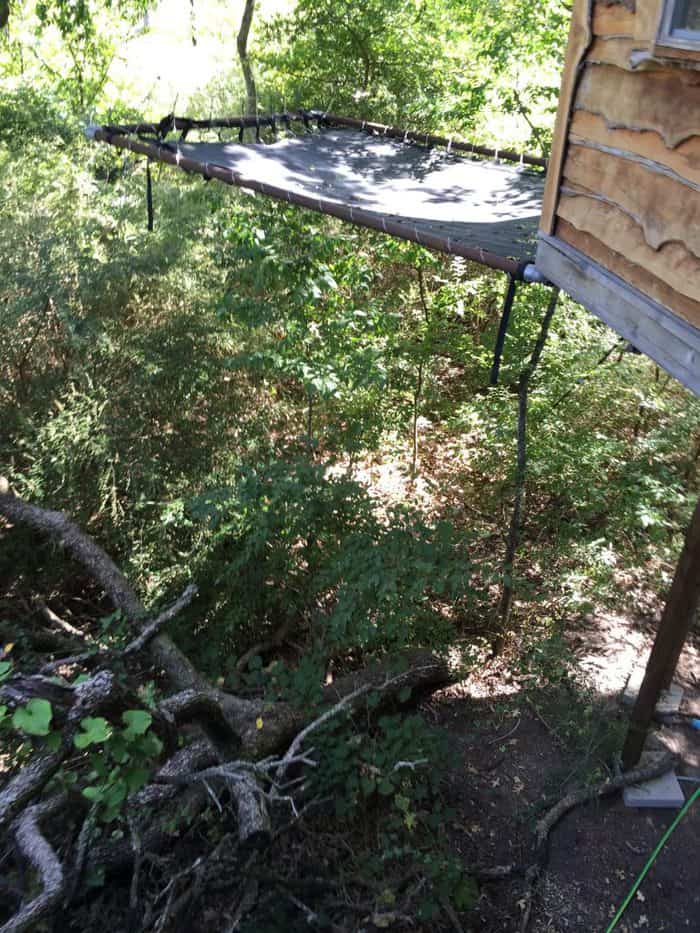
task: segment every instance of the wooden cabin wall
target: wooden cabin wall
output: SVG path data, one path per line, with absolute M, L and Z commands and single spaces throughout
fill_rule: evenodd
M 633 68 L 645 46 L 639 39 L 650 0 L 620 2 L 576 0 L 564 78 L 559 112 L 541 231 L 559 238 L 682 318 L 700 329 L 700 69 L 651 56 Z

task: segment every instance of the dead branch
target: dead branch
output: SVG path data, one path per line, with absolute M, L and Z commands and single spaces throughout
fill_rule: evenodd
M 198 593 L 197 585 L 189 584 L 178 599 L 170 606 L 144 627 L 140 634 L 123 649 L 122 654 L 126 656 L 141 651 L 147 644 L 163 627 L 189 605 Z
M 65 797 L 59 796 L 47 802 L 28 807 L 15 823 L 14 834 L 19 850 L 37 872 L 41 881 L 42 888 L 39 894 L 20 908 L 19 912 L 0 929 L 0 933 L 20 933 L 33 927 L 43 918 L 51 913 L 60 900 L 64 884 L 64 875 L 62 866 L 53 849 L 42 834 L 39 822 L 65 805 Z
M 179 794 L 176 786 L 164 785 L 150 785 L 127 802 L 127 807 L 138 808 L 137 813 L 143 813 L 145 828 L 140 827 L 142 851 L 153 855 L 173 845 L 174 835 L 171 827 L 175 819 L 179 830 L 189 826 L 199 817 L 209 803 L 209 798 L 203 785 L 192 785 Z M 114 840 L 110 839 L 90 849 L 90 863 L 102 866 L 107 874 L 130 870 L 133 866 L 134 851 L 129 839 Z
M 168 636 L 156 631 L 149 643 L 149 650 L 154 660 L 166 673 L 178 693 L 163 704 L 164 713 L 168 711 L 177 719 L 194 718 L 213 719 L 224 725 L 240 742 L 242 756 L 256 759 L 274 753 L 292 740 L 306 722 L 305 712 L 283 702 L 267 706 L 260 701 L 245 700 L 210 686 L 187 657 Z M 11 522 L 22 524 L 57 541 L 99 583 L 116 607 L 123 610 L 132 621 L 142 624 L 146 612 L 132 587 L 114 562 L 99 545 L 64 514 L 30 504 L 10 492 L 8 481 L 0 477 L 0 514 Z M 324 699 L 335 703 L 362 686 L 380 688 L 390 678 L 395 692 L 406 686 L 433 686 L 449 681 L 449 672 L 445 661 L 422 649 L 413 649 L 403 653 L 397 660 L 404 666 L 404 674 L 395 675 L 397 659 L 391 659 L 340 679 L 324 690 Z M 172 608 L 153 620 L 159 626 L 195 595 L 189 587 Z M 356 700 L 366 691 L 360 690 Z
M 11 523 L 23 525 L 56 541 L 72 558 L 76 560 L 103 589 L 117 609 L 121 609 L 132 622 L 142 622 L 146 614 L 145 609 L 132 587 L 114 562 L 97 543 L 62 512 L 47 509 L 28 503 L 10 492 L 8 480 L 0 476 L 0 514 Z M 149 644 L 149 649 L 155 663 L 163 669 L 176 689 L 205 686 L 206 682 L 188 659 L 165 634 L 155 634 Z
M 66 885 L 66 889 L 63 904 L 65 908 L 69 907 L 76 893 L 84 869 L 86 857 L 96 825 L 98 806 L 93 803 L 82 824 L 76 843 L 72 869 L 69 873 L 69 880 Z
M 299 732 L 290 745 L 276 771 L 276 781 L 283 780 L 287 770 L 293 761 L 297 758 L 299 750 L 310 733 L 338 714 L 352 703 L 369 692 L 372 688 L 372 684 L 364 684 L 345 696 L 332 707 L 324 712 Z
M 110 696 L 114 683 L 114 676 L 109 671 L 99 671 L 88 680 L 74 688 L 74 702 L 68 714 L 66 726 L 62 732 L 60 745 L 56 751 L 37 755 L 28 762 L 5 786 L 0 793 L 0 831 L 9 824 L 15 817 L 44 787 L 73 749 L 73 738 L 78 729 L 82 719 L 98 709 Z
M 669 753 L 658 761 L 645 767 L 629 771 L 594 786 L 580 789 L 565 796 L 537 822 L 535 830 L 535 860 L 525 872 L 525 892 L 522 899 L 523 905 L 523 914 L 521 920 L 520 933 L 526 933 L 529 927 L 534 899 L 542 874 L 546 866 L 548 850 L 546 845 L 550 832 L 563 816 L 576 806 L 614 793 L 627 786 L 660 776 L 678 763 L 679 756 Z
M 34 698 L 40 698 L 48 700 L 51 704 L 54 711 L 69 708 L 74 701 L 74 688 L 68 684 L 62 684 L 41 674 L 30 675 L 19 673 L 12 676 L 0 686 L 0 700 L 11 709 L 24 705 Z
M 65 633 L 79 638 L 86 641 L 86 635 L 81 630 L 62 619 L 45 604 L 39 597 L 34 600 L 37 607 L 46 620 L 63 631 Z
M 542 847 L 552 829 L 564 815 L 576 806 L 600 797 L 607 796 L 633 784 L 640 783 L 662 775 L 675 766 L 679 760 L 679 756 L 669 753 L 659 760 L 647 766 L 631 770 L 595 786 L 580 789 L 565 796 L 536 823 L 536 842 L 538 847 Z
M 90 652 L 100 663 L 133 654 L 147 647 L 155 663 L 163 669 L 177 692 L 166 698 L 154 713 L 154 729 L 175 735 L 176 726 L 192 719 L 205 729 L 209 737 L 171 755 L 150 784 L 128 799 L 130 839 L 108 841 L 87 853 L 90 832 L 86 822 L 78 840 L 78 855 L 67 898 L 72 898 L 85 857 L 109 870 L 132 867 L 130 902 L 133 910 L 138 898 L 141 859 L 167 846 L 173 839 L 172 819 L 175 812 L 181 826 L 193 822 L 208 804 L 211 794 L 221 807 L 211 784 L 227 789 L 238 814 L 238 846 L 271 841 L 270 804 L 288 803 L 297 822 L 299 817 L 294 794 L 303 791 L 304 777 L 286 778 L 291 766 L 316 766 L 311 749 L 302 749 L 312 732 L 342 711 L 350 712 L 363 706 L 368 692 L 377 691 L 383 702 L 405 688 L 430 688 L 450 681 L 447 662 L 425 650 L 415 648 L 337 680 L 323 691 L 323 700 L 330 706 L 308 724 L 308 711 L 288 703 L 241 698 L 210 685 L 161 629 L 196 596 L 196 587 L 190 584 L 176 602 L 151 620 L 131 585 L 105 551 L 64 514 L 32 505 L 11 494 L 7 483 L 0 480 L 0 515 L 57 541 L 87 572 L 140 630 L 122 652 Z M 18 819 L 24 827 L 39 810 L 28 806 L 73 750 L 73 738 L 82 718 L 101 708 L 123 705 L 125 691 L 115 688 L 115 675 L 102 669 L 78 687 L 57 685 L 42 676 L 12 681 L 17 696 L 53 691 L 64 722 L 59 748 L 50 754 L 37 754 L 0 792 L 0 829 Z M 58 889 L 55 874 L 46 869 L 42 895 L 33 902 L 32 917 L 50 911 L 65 888 L 62 870 Z M 163 892 L 168 902 L 160 921 L 174 911 L 187 892 L 176 897 L 175 885 Z M 416 768 L 424 763 L 420 760 L 399 762 L 397 768 Z M 24 922 L 21 910 L 10 923 Z M 232 742 L 221 735 L 235 739 L 235 757 L 231 753 Z

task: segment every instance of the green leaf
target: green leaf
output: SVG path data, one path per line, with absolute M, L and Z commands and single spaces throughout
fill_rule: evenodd
M 148 733 L 148 734 L 138 739 L 138 744 L 137 748 L 140 753 L 148 757 L 155 757 L 162 751 L 163 745 L 162 741 L 153 733 Z
M 105 742 L 111 737 L 111 728 L 107 720 L 101 717 L 85 717 L 80 724 L 83 731 L 75 735 L 73 740 L 76 748 L 83 749 L 93 744 L 100 744 Z
M 12 661 L 0 661 L 0 682 L 1 682 L 8 677 L 12 668 Z
M 399 702 L 404 703 L 408 701 L 411 695 L 412 691 L 410 685 L 401 689 L 398 695 Z
M 376 782 L 373 778 L 365 776 L 361 776 L 360 781 L 360 787 L 362 792 L 364 796 L 369 796 L 375 792 L 376 786 Z
M 152 718 L 151 714 L 143 710 L 127 710 L 122 715 L 122 720 L 127 727 L 123 734 L 125 739 L 129 740 L 145 734 L 152 722 Z
M 16 709 L 12 718 L 12 723 L 15 728 L 30 735 L 39 736 L 48 736 L 50 723 L 53 715 L 50 702 L 40 698 L 32 698 L 25 707 Z
M 94 786 L 89 786 L 83 789 L 82 794 L 85 798 L 95 803 L 101 802 L 104 798 L 107 788 L 103 785 L 98 785 Z
M 128 789 L 128 793 L 132 794 L 144 787 L 148 780 L 150 772 L 146 768 L 134 767 L 125 771 L 124 776 Z

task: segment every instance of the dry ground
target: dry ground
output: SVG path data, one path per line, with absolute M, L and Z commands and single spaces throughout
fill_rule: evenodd
M 594 781 L 603 776 L 594 768 L 595 755 L 582 758 L 588 740 L 586 706 L 593 703 L 593 717 L 607 716 L 617 734 L 624 733 L 626 711 L 620 696 L 635 662 L 649 645 L 654 626 L 637 624 L 621 616 L 588 616 L 568 639 L 593 690 L 580 695 L 570 690 L 570 708 L 557 711 L 561 692 L 553 705 L 547 688 L 537 689 L 532 683 L 498 669 L 486 670 L 433 698 L 430 708 L 435 720 L 448 729 L 458 750 L 459 764 L 451 774 L 449 797 L 458 814 L 452 829 L 455 848 L 463 855 L 466 865 L 528 864 L 534 821 L 544 808 L 584 779 Z M 676 811 L 628 809 L 619 795 L 610 800 L 579 807 L 568 814 L 551 833 L 547 868 L 536 894 L 529 930 L 533 933 L 603 933 Z M 616 929 L 621 933 L 641 930 L 653 933 L 700 931 L 700 803 L 689 812 L 670 839 Z M 470 929 L 484 933 L 520 933 L 526 886 L 521 876 L 483 886 Z M 687 725 L 657 728 L 653 741 L 683 753 L 683 762 L 677 773 L 700 778 L 700 734 Z M 700 638 L 696 635 L 684 652 L 678 676 L 686 691 L 681 712 L 700 716 Z M 570 742 L 570 726 L 580 716 L 582 743 Z M 697 785 L 685 783 L 686 798 Z M 559 721 L 567 727 L 563 737 Z

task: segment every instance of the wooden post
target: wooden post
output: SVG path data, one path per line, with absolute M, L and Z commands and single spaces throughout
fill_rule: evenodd
M 693 514 L 655 641 L 647 665 L 644 677 L 631 715 L 631 719 L 622 755 L 624 770 L 631 768 L 639 761 L 650 723 L 661 691 L 670 684 L 686 639 L 700 603 L 700 499 Z

